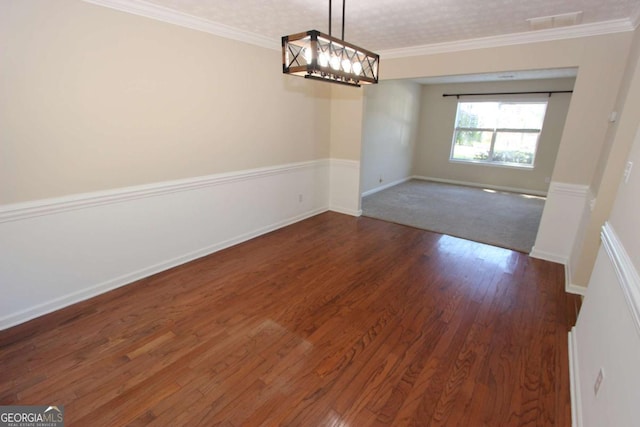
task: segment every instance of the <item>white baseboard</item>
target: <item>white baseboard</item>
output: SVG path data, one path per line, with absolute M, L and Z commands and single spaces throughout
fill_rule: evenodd
M 568 282 L 565 283 L 569 283 L 565 287 L 565 292 L 576 295 L 585 296 L 587 291 L 587 288 L 583 286 L 572 284 Z
M 565 292 L 578 295 L 585 296 L 587 287 L 573 284 L 571 281 L 571 274 L 570 265 L 567 258 L 559 254 L 552 253 L 538 250 L 534 247 L 533 247 L 529 255 L 533 258 L 545 260 L 563 265 L 565 270 Z
M 362 210 L 356 210 L 345 208 L 344 208 L 337 206 L 330 206 L 328 210 L 334 212 L 348 215 L 356 217 L 360 217 L 362 214 Z
M 534 246 L 531 251 L 529 255 L 534 258 L 540 259 L 560 264 L 566 265 L 567 261 L 566 257 L 560 254 L 539 250 Z
M 572 283 L 572 278 L 571 263 L 569 262 L 564 263 L 565 269 L 565 292 L 576 295 L 585 296 L 587 288 L 584 286 L 577 285 Z
M 7 328 L 236 244 L 328 210 L 330 206 L 338 211 L 330 197 L 330 160 L 320 160 L 156 184 L 19 204 L 0 206 L 0 234 L 4 243 L 0 246 L 0 281 L 3 291 L 0 307 L 0 330 Z M 343 213 L 357 215 L 359 210 L 344 202 Z M 359 200 L 356 183 L 352 198 Z
M 564 272 L 565 276 L 564 281 L 564 291 L 570 294 L 585 296 L 587 294 L 587 290 L 586 286 L 577 285 L 573 283 L 573 275 L 571 269 L 571 263 L 567 262 L 564 266 Z
M 375 188 L 367 191 L 363 192 L 361 196 L 364 197 L 371 195 L 384 190 L 395 186 L 408 181 L 412 179 L 412 177 L 405 177 L 407 178 L 400 179 Z
M 500 186 L 485 184 L 474 182 L 462 181 L 438 178 L 426 176 L 413 175 L 410 179 L 415 179 L 449 184 L 466 186 L 480 188 L 486 188 L 494 190 L 510 192 L 515 193 L 535 195 L 543 197 L 546 197 L 547 192 L 535 190 L 526 189 L 504 186 Z
M 79 290 L 28 308 L 24 310 L 0 318 L 0 331 L 66 307 L 73 304 L 86 300 L 158 273 L 208 255 L 243 242 L 321 213 L 328 209 L 318 209 L 254 231 L 200 249 L 123 275 L 114 278 L 90 287 Z
M 576 340 L 577 338 L 575 328 L 574 326 L 568 334 L 569 371 L 570 375 L 570 386 L 571 408 L 572 427 L 582 427 L 582 420 L 581 418 L 582 414 L 579 378 L 578 371 L 579 373 L 578 364 L 578 346 Z

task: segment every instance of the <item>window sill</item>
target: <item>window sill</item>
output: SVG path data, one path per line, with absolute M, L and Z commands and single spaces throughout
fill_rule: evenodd
M 484 166 L 503 168 L 513 169 L 525 171 L 533 171 L 535 166 L 536 165 L 519 165 L 508 163 L 493 162 L 481 161 L 450 159 L 449 160 L 450 163 L 475 165 Z

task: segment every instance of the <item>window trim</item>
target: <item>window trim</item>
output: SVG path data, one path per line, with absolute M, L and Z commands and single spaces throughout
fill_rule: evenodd
M 503 167 L 521 170 L 533 170 L 535 167 L 535 163 L 539 146 L 540 136 L 541 136 L 548 107 L 548 101 L 540 99 L 516 100 L 511 99 L 507 100 L 499 99 L 476 101 L 471 101 L 459 99 L 456 105 L 456 116 L 454 120 L 454 125 L 449 160 L 450 163 L 455 163 L 474 164 L 497 167 Z M 531 164 L 510 162 L 503 162 L 492 160 L 484 160 L 460 159 L 454 158 L 455 142 L 459 131 L 486 132 L 492 132 L 492 137 L 489 150 L 489 157 L 493 156 L 496 139 L 499 132 L 525 133 L 536 133 L 538 136 L 536 142 L 535 150 L 532 154 L 532 159 Z M 541 129 L 533 128 L 481 128 L 459 127 L 455 126 L 458 120 L 459 107 L 461 103 L 485 103 L 488 102 L 496 102 L 502 104 L 545 104 L 545 112 Z
M 533 171 L 534 167 L 527 164 L 520 164 L 523 166 L 516 166 L 516 163 L 500 162 L 495 161 L 473 160 L 451 159 L 450 157 L 449 162 L 452 163 L 463 164 L 467 165 L 472 164 L 480 166 L 483 166 L 499 168 L 505 168 L 518 170 L 525 171 Z

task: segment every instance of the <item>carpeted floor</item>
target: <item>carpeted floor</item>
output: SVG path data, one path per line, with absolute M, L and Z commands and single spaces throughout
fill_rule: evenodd
M 492 245 L 529 253 L 534 244 L 545 201 L 544 197 L 505 192 L 418 180 L 412 180 L 363 198 L 362 207 L 364 216 L 380 219 Z

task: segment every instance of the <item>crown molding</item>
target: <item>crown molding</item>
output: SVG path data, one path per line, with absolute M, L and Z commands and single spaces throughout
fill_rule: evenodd
M 635 29 L 634 22 L 630 19 L 621 19 L 594 23 L 517 33 L 457 41 L 439 43 L 417 46 L 379 51 L 380 57 L 384 59 L 398 58 L 445 53 L 486 48 L 491 48 L 576 38 L 593 36 L 631 31 Z
M 236 182 L 254 179 L 267 176 L 275 176 L 294 171 L 317 168 L 328 167 L 336 161 L 349 163 L 353 161 L 334 159 L 320 159 L 314 160 L 217 174 L 155 183 L 72 195 L 11 204 L 0 205 L 0 223 L 23 220 L 29 218 L 104 205 L 158 196 Z M 356 168 L 360 163 L 354 161 Z
M 632 31 L 640 25 L 640 7 L 630 18 L 564 27 L 464 40 L 439 43 L 379 51 L 381 58 L 389 59 L 488 48 L 559 40 L 623 32 Z M 280 41 L 247 31 L 240 30 L 235 28 L 141 0 L 83 0 L 85 2 L 113 9 L 212 34 L 222 37 L 274 50 L 280 50 Z
M 141 0 L 83 0 L 85 2 L 117 10 L 196 30 L 216 35 L 222 37 L 270 49 L 278 50 L 281 48 L 279 40 L 275 40 L 250 32 L 237 29 L 226 25 L 201 18 L 151 3 Z

